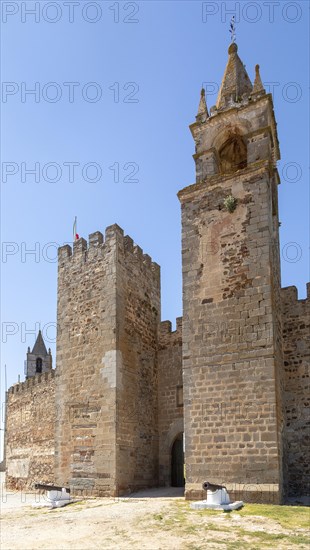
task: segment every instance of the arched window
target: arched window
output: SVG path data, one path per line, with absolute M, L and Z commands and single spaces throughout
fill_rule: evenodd
M 36 360 L 36 373 L 42 373 L 42 360 L 39 356 Z
M 240 136 L 231 136 L 224 144 L 219 151 L 219 154 L 221 166 L 221 172 L 224 173 L 234 172 L 243 168 L 247 167 L 247 150 L 246 145 L 243 140 Z

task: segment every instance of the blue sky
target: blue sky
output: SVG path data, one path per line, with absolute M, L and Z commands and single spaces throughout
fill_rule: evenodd
M 188 126 L 195 120 L 202 83 L 207 83 L 207 106 L 215 105 L 216 91 L 224 73 L 229 43 L 229 20 L 236 9 L 238 53 L 253 81 L 255 64 L 259 62 L 265 87 L 273 92 L 282 158 L 278 166 L 282 183 L 279 188 L 281 240 L 282 286 L 297 285 L 300 299 L 305 297 L 305 285 L 308 278 L 309 226 L 308 143 L 308 2 L 221 2 L 169 1 L 121 2 L 70 2 L 1 2 L 1 60 L 2 74 L 1 119 L 2 145 L 1 218 L 2 340 L 1 369 L 2 391 L 4 363 L 7 367 L 8 387 L 23 373 L 27 347 L 34 344 L 34 333 L 40 326 L 55 359 L 55 337 L 57 273 L 56 246 L 71 241 L 74 216 L 78 216 L 78 232 L 82 237 L 116 222 L 162 267 L 162 320 L 182 315 L 181 275 L 180 212 L 176 191 L 194 182 L 194 145 Z M 36 175 L 26 172 L 36 168 Z

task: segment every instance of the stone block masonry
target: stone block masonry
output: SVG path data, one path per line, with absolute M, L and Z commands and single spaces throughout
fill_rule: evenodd
M 119 359 L 116 371 L 117 380 L 116 389 L 116 477 L 118 494 L 125 494 L 131 491 L 158 485 L 158 335 L 160 320 L 160 269 L 142 249 L 134 244 L 131 238 L 119 234 L 116 269 L 116 350 Z
M 195 143 L 196 183 L 178 192 L 182 210 L 183 321 L 183 361 L 186 498 L 201 498 L 201 484 L 206 479 L 232 487 L 238 499 L 280 503 L 283 497 L 283 371 L 280 287 L 280 271 L 277 198 L 279 148 L 271 94 L 265 94 L 258 71 L 253 89 L 245 68 L 237 53 L 237 44 L 232 44 L 228 49 L 229 56 L 217 102 L 210 115 L 202 94 L 196 121 L 190 127 Z
M 22 490 L 29 489 L 33 490 L 34 482 L 49 483 L 54 483 L 55 423 L 55 370 L 47 373 L 38 374 L 23 383 L 16 384 L 9 389 L 7 396 L 6 431 L 5 435 L 6 443 L 6 484 L 8 489 L 15 489 Z
M 56 481 L 60 484 L 69 484 L 75 491 L 100 495 L 115 495 L 138 487 L 156 483 L 158 464 L 157 417 L 157 336 L 160 319 L 160 276 L 159 267 L 133 243 L 129 237 L 124 237 L 122 229 L 115 225 L 106 229 L 105 240 L 100 232 L 92 234 L 89 239 L 89 247 L 83 238 L 75 242 L 73 253 L 68 245 L 59 249 L 59 253 L 57 367 L 59 374 L 59 381 L 56 391 L 56 405 L 60 408 L 56 424 Z
M 310 496 L 310 416 L 309 411 L 310 389 L 310 283 L 307 284 L 307 299 L 297 300 L 297 288 L 293 286 L 281 289 L 283 328 L 284 372 L 284 402 L 286 417 L 286 423 L 284 434 L 286 445 L 286 453 L 285 460 L 287 467 L 286 492 L 289 497 Z
M 229 483 L 251 488 L 252 494 L 246 498 L 257 500 L 257 492 L 263 501 L 276 502 L 281 501 L 281 475 L 279 464 L 281 453 L 278 434 L 282 420 L 276 397 L 278 383 L 274 372 L 282 367 L 275 363 L 276 345 L 274 338 L 275 319 L 272 308 L 274 291 L 270 279 L 270 270 L 276 266 L 268 267 L 271 243 L 270 233 L 265 220 L 270 218 L 271 191 L 274 181 L 270 181 L 268 165 L 246 169 L 236 184 L 234 177 L 213 177 L 206 186 L 198 184 L 184 190 L 179 194 L 182 204 L 184 316 L 183 329 L 183 371 L 185 422 L 186 498 L 201 498 L 201 482 L 207 479 L 225 485 Z M 231 194 L 238 197 L 238 206 L 233 215 L 218 209 L 225 197 Z M 227 327 L 222 335 L 219 330 L 224 322 Z
M 182 318 L 178 318 L 176 322 L 177 323 L 176 330 L 172 332 L 171 327 L 171 323 L 167 321 L 162 322 L 160 327 L 159 342 L 159 368 L 158 391 L 158 408 L 159 412 L 158 419 L 159 443 L 159 484 L 167 486 L 171 485 L 171 456 L 172 446 L 177 436 L 184 433 L 183 410 L 183 387 L 182 364 Z

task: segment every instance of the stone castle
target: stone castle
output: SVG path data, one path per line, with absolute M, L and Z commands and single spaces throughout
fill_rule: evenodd
M 90 235 L 88 243 L 82 238 L 59 249 L 57 367 L 52 369 L 52 360 L 40 333 L 32 352 L 28 348 L 26 381 L 12 386 L 7 393 L 6 424 L 6 455 L 7 487 L 30 488 L 36 481 L 72 487 L 78 493 L 107 496 L 123 495 L 145 487 L 185 485 L 185 498 L 194 499 L 203 497 L 201 485 L 205 480 L 226 485 L 232 494 L 246 501 L 282 503 L 287 497 L 307 495 L 309 477 L 307 403 L 309 372 L 309 299 L 298 300 L 296 287 L 281 288 L 280 272 L 278 202 L 277 187 L 280 182 L 276 165 L 280 155 L 272 96 L 264 91 L 258 65 L 253 85 L 237 52 L 237 45 L 232 43 L 216 106 L 208 110 L 203 90 L 196 120 L 190 127 L 195 143 L 196 182 L 179 192 L 182 214 L 183 316 L 178 319 L 174 332 L 169 321 L 161 322 L 160 267 L 116 225 Z

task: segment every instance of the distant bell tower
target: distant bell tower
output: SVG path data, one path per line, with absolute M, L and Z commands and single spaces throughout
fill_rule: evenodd
M 258 502 L 282 502 L 283 422 L 281 395 L 283 376 L 280 282 L 278 199 L 277 190 L 279 179 L 276 163 L 280 156 L 272 96 L 265 92 L 257 64 L 253 86 L 239 55 L 237 44 L 232 42 L 228 50 L 229 56 L 216 105 L 208 111 L 204 89 L 202 93 L 196 120 L 190 127 L 195 143 L 196 182 L 179 192 L 182 213 L 183 308 L 183 359 L 186 498 L 201 498 L 201 486 L 204 480 L 226 485 L 235 496 Z
M 34 346 L 31 352 L 29 346 L 28 348 L 26 364 L 26 379 L 41 373 L 48 372 L 52 369 L 52 357 L 50 347 L 48 351 L 47 351 L 42 335 L 41 331 L 40 329 Z

